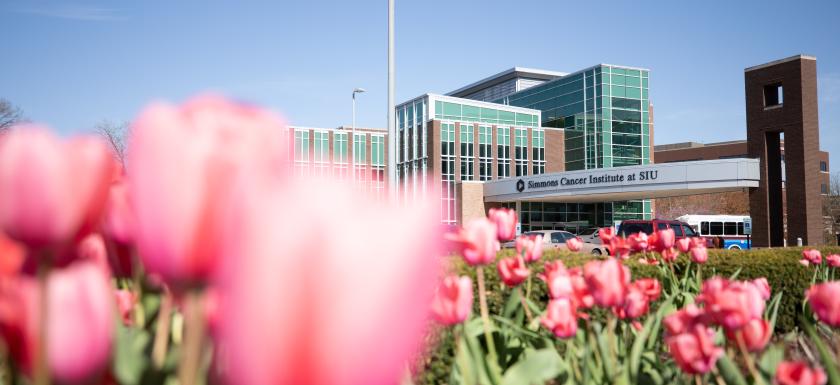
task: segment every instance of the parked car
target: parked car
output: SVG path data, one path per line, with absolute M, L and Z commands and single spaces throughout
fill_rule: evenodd
M 584 242 L 595 243 L 600 240 L 599 233 L 599 228 L 594 227 L 592 228 L 588 228 L 581 230 L 578 235 Z
M 653 220 L 626 220 L 621 222 L 618 231 L 618 235 L 626 237 L 632 234 L 643 232 L 649 235 L 656 231 L 663 230 L 669 228 L 673 229 L 675 234 L 676 239 L 687 237 L 697 237 L 698 235 L 687 223 L 675 220 L 669 220 L 655 219 Z
M 567 249 L 566 241 L 571 238 L 577 238 L 583 242 L 581 252 L 589 253 L 593 255 L 603 255 L 608 253 L 606 247 L 600 244 L 600 239 L 598 243 L 588 242 L 580 237 L 575 235 L 570 232 L 561 230 L 538 230 L 524 233 L 523 235 L 531 236 L 540 235 L 543 237 L 543 249 L 546 250 L 553 248 L 554 249 Z M 503 243 L 503 247 L 515 248 L 515 241 Z

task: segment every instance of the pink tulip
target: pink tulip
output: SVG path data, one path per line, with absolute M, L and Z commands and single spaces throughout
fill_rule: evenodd
M 677 259 L 679 255 L 679 251 L 675 248 L 672 247 L 670 248 L 661 249 L 660 253 L 663 260 L 667 263 L 671 263 L 677 260 Z
M 778 364 L 774 380 L 774 384 L 779 385 L 822 385 L 826 383 L 827 378 L 822 368 L 818 366 L 812 367 L 805 362 L 801 361 L 785 361 Z
M 516 287 L 527 279 L 530 273 L 529 269 L 525 265 L 524 260 L 520 257 L 511 257 L 502 259 L 498 262 L 497 267 L 498 273 L 504 284 L 510 287 Z
M 752 320 L 761 318 L 765 308 L 765 302 L 760 291 L 753 283 L 736 281 L 731 282 L 718 278 L 713 278 L 704 283 L 701 294 L 697 297 L 697 301 L 705 304 L 705 309 L 716 323 L 728 330 L 737 330 Z
M 610 242 L 615 235 L 615 229 L 612 227 L 603 227 L 605 228 L 600 228 L 598 232 L 599 234 L 599 238 L 601 239 L 602 243 L 606 245 L 610 244 Z
M 707 320 L 707 316 L 703 310 L 692 303 L 685 306 L 686 307 L 665 317 L 662 322 L 663 326 L 666 331 L 666 336 L 673 336 L 685 333 L 692 329 L 697 324 L 705 324 Z
M 590 293 L 592 294 L 595 304 L 602 307 L 608 308 L 622 305 L 626 296 L 627 288 L 630 282 L 630 270 L 625 266 L 616 258 L 609 258 L 604 261 L 592 261 L 587 263 L 584 267 L 584 277 Z
M 419 349 L 434 293 L 435 277 L 442 252 L 439 221 L 431 204 L 414 203 L 406 208 L 385 202 L 377 203 L 367 196 L 337 182 L 293 179 L 264 190 L 252 188 L 242 224 L 233 235 L 234 241 L 225 245 L 226 258 L 219 285 L 225 317 L 221 318 L 219 344 L 225 348 L 230 384 L 306 384 L 317 385 L 382 384 L 398 382 L 407 361 Z
M 812 310 L 817 316 L 821 322 L 834 327 L 840 327 L 840 281 L 833 281 L 825 283 L 813 285 L 807 290 L 806 295 L 807 300 Z
M 621 319 L 631 319 L 638 318 L 646 314 L 649 308 L 649 298 L 643 291 L 631 285 L 627 292 L 624 303 L 621 308 Z
M 683 253 L 688 253 L 692 246 L 692 243 L 691 238 L 685 237 L 680 239 L 679 239 L 675 242 L 678 250 Z
M 552 262 L 548 262 L 545 264 L 544 273 L 539 276 L 542 280 L 546 282 L 548 289 L 549 297 L 553 299 L 572 296 L 574 295 L 574 288 L 571 277 L 561 260 L 556 260 Z
M 643 232 L 640 232 L 635 234 L 631 234 L 627 239 L 630 248 L 634 251 L 643 251 L 647 250 L 648 246 L 648 238 L 647 234 Z
M 802 259 L 798 261 L 800 264 L 806 267 L 810 266 L 810 262 L 806 259 Z
M 132 312 L 137 301 L 137 297 L 133 291 L 121 289 L 115 291 L 116 303 L 122 321 L 125 326 L 129 326 L 133 325 Z
M 456 237 L 461 247 L 460 251 L 464 259 L 469 265 L 473 266 L 490 264 L 495 261 L 496 254 L 500 249 L 500 245 L 497 236 L 497 229 L 494 223 L 486 218 L 479 218 L 471 221 L 463 228 L 459 232 Z
M 471 312 L 473 303 L 473 299 L 472 280 L 467 276 L 462 276 L 450 275 L 445 278 L 438 288 L 432 303 L 432 314 L 436 321 L 444 325 L 452 325 L 464 322 L 469 316 Z
M 703 245 L 697 245 L 690 248 L 690 255 L 692 261 L 698 264 L 704 264 L 708 259 L 708 255 L 707 248 Z
M 497 227 L 497 232 L 498 240 L 503 241 L 513 240 L 516 235 L 517 216 L 515 210 L 504 208 L 491 208 L 488 213 L 488 217 Z
M 570 298 L 564 297 L 565 298 L 554 299 L 549 302 L 545 315 L 541 319 L 541 323 L 544 327 L 552 332 L 556 337 L 564 339 L 571 338 L 576 334 L 578 325 L 576 310 L 574 303 Z
M 754 319 L 750 321 L 737 331 L 726 330 L 726 335 L 729 340 L 735 342 L 737 345 L 737 333 L 741 333 L 741 337 L 748 351 L 753 352 L 757 352 L 762 351 L 769 341 L 772 334 L 772 330 L 768 321 L 763 319 Z
M 576 238 L 569 238 L 565 243 L 569 251 L 576 252 L 580 251 L 583 245 L 583 242 L 579 239 L 575 237 Z
M 666 343 L 674 360 L 681 370 L 689 374 L 701 374 L 706 373 L 713 368 L 717 360 L 723 353 L 723 349 L 714 344 L 714 331 L 701 324 L 695 324 L 685 332 L 680 334 L 670 336 L 666 338 Z
M 623 237 L 617 236 L 613 236 L 610 241 L 609 246 L 610 251 L 612 256 L 623 259 L 627 259 L 629 256 L 632 250 L 629 244 Z
M 675 243 L 675 231 L 671 228 L 661 230 L 657 231 L 658 239 L 658 247 L 661 249 L 669 249 L 674 247 Z
M 751 281 L 759 291 L 763 300 L 769 300 L 771 296 L 771 288 L 766 278 L 765 277 L 761 277 Z
M 523 256 L 524 260 L 529 263 L 538 261 L 541 258 L 543 250 L 543 237 L 539 235 L 530 236 L 526 235 L 521 235 L 516 240 L 515 245 L 518 256 Z
M 79 261 L 63 269 L 55 270 L 48 277 L 47 313 L 46 328 L 47 365 L 54 380 L 60 383 L 87 383 L 97 378 L 109 364 L 114 328 L 114 300 L 109 280 L 95 264 L 87 261 Z M 0 330 L 13 358 L 24 372 L 32 372 L 39 336 L 38 328 L 40 308 L 39 303 L 39 287 L 34 277 L 22 276 L 15 282 L 3 282 L 0 316 Z
M 4 277 L 13 277 L 20 273 L 21 267 L 23 266 L 26 252 L 25 247 L 21 244 L 8 238 L 0 231 L 0 281 L 2 281 Z
M 135 219 L 131 207 L 131 203 L 128 194 L 128 186 L 122 182 L 111 185 L 104 219 L 103 228 L 107 236 L 116 242 L 123 244 L 128 244 L 133 242 L 134 225 Z
M 659 236 L 657 232 L 654 232 L 648 236 L 648 246 L 647 251 L 650 252 L 659 252 L 661 249 L 659 240 Z
M 822 263 L 822 257 L 820 251 L 815 249 L 808 249 L 802 251 L 803 259 L 806 260 L 812 264 L 818 265 Z
M 825 257 L 826 261 L 829 266 L 835 268 L 840 267 L 840 254 L 832 254 Z
M 282 121 L 272 114 L 250 106 L 234 103 L 218 97 L 206 96 L 194 99 L 179 107 L 158 103 L 147 107 L 134 122 L 129 143 L 127 164 L 128 188 L 134 215 L 134 238 L 147 271 L 161 277 L 175 289 L 203 285 L 218 267 L 226 235 L 237 227 L 243 203 L 239 201 L 246 175 L 261 175 L 268 179 L 276 179 L 286 171 Z
M 0 137 L 0 229 L 10 237 L 34 248 L 58 246 L 75 238 L 79 233 L 91 230 L 91 224 L 97 222 L 101 214 L 114 164 L 104 144 L 94 137 L 78 138 L 64 141 L 53 135 L 45 128 L 37 126 L 20 126 Z
M 651 301 L 656 301 L 660 297 L 661 291 L 661 284 L 657 279 L 653 278 L 646 278 L 642 279 L 638 279 L 631 284 L 635 288 L 643 292 L 647 297 Z
M 588 309 L 594 306 L 594 299 L 587 285 L 580 268 L 573 268 L 568 270 L 568 273 L 570 278 L 575 301 L 576 308 L 583 309 Z

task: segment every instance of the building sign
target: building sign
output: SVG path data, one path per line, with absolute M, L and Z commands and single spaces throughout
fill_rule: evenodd
M 743 221 L 743 225 L 744 235 L 751 235 L 752 231 L 752 224 L 751 217 L 745 217 Z
M 571 177 L 559 177 L 547 179 L 525 181 L 521 179 L 517 180 L 516 189 L 517 192 L 522 192 L 546 189 L 555 189 L 559 187 L 573 186 L 577 187 L 609 185 L 642 182 L 642 183 L 656 181 L 659 176 L 659 170 L 641 170 L 643 171 L 623 172 L 612 172 L 608 173 L 598 172 Z

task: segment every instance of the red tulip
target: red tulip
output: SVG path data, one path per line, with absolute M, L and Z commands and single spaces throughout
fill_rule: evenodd
M 616 258 L 609 258 L 604 261 L 592 261 L 587 263 L 584 267 L 584 277 L 590 293 L 592 294 L 595 304 L 607 308 L 622 305 L 626 296 L 627 288 L 630 282 L 630 270 L 625 266 Z
M 660 297 L 661 291 L 661 287 L 660 283 L 657 279 L 653 278 L 642 278 L 644 279 L 639 279 L 633 282 L 632 286 L 642 291 L 647 297 L 651 301 L 656 301 Z
M 685 237 L 680 239 L 676 240 L 675 244 L 676 244 L 678 250 L 683 253 L 688 253 L 692 246 L 692 243 L 691 238 Z
M 718 278 L 712 278 L 704 283 L 701 293 L 697 298 L 698 302 L 705 304 L 705 309 L 714 321 L 728 330 L 735 330 L 739 329 L 752 320 L 761 318 L 765 308 L 765 302 L 760 291 L 753 283 L 736 281 L 731 282 Z
M 785 361 L 778 364 L 774 380 L 774 383 L 778 385 L 822 385 L 826 383 L 827 378 L 822 368 L 818 366 L 814 367 L 810 367 L 806 362 L 800 361 Z
M 4 277 L 15 276 L 19 273 L 24 261 L 26 250 L 21 244 L 10 239 L 0 232 L 0 281 Z
M 438 288 L 432 303 L 432 314 L 436 321 L 444 325 L 454 325 L 465 321 L 471 313 L 473 302 L 472 280 L 466 276 L 462 276 L 450 275 L 445 278 Z
M 802 251 L 803 259 L 808 261 L 809 263 L 818 265 L 822 263 L 822 257 L 820 251 L 815 249 L 808 249 Z
M 703 309 L 699 308 L 694 303 L 686 305 L 686 307 L 665 317 L 662 322 L 663 326 L 666 331 L 666 336 L 672 336 L 688 332 L 690 330 L 697 324 L 706 324 L 707 317 Z
M 666 343 L 674 360 L 683 371 L 689 374 L 701 374 L 706 373 L 713 368 L 717 360 L 723 353 L 723 349 L 714 344 L 714 331 L 701 324 L 693 324 L 686 332 L 666 337 Z
M 488 217 L 497 227 L 497 232 L 498 240 L 507 241 L 514 239 L 516 235 L 517 216 L 515 210 L 504 208 L 491 208 L 488 213 Z
M 576 252 L 580 251 L 582 247 L 583 243 L 581 240 L 575 237 L 576 238 L 569 238 L 565 243 L 569 251 Z
M 516 287 L 527 279 L 530 273 L 529 269 L 525 265 L 524 260 L 520 257 L 511 257 L 502 259 L 498 262 L 497 267 L 498 273 L 504 284 L 510 287 Z
M 679 255 L 679 251 L 672 247 L 670 248 L 661 249 L 660 253 L 664 262 L 669 263 L 675 262 Z
M 441 255 L 439 221 L 432 206 L 414 202 L 408 207 L 399 207 L 386 202 L 375 203 L 373 199 L 337 182 L 293 179 L 266 190 L 251 189 L 242 225 L 232 236 L 236 241 L 225 245 L 226 258 L 219 286 L 225 316 L 221 318 L 219 343 L 227 354 L 226 366 L 231 384 L 288 384 L 335 385 L 396 383 L 403 372 L 406 361 L 419 349 L 433 296 L 438 263 Z
M 674 247 L 675 243 L 675 231 L 671 228 L 661 230 L 657 231 L 658 241 L 658 247 L 661 249 L 669 249 Z
M 496 255 L 500 248 L 499 242 L 497 238 L 497 229 L 494 223 L 486 218 L 479 218 L 471 221 L 458 233 L 457 237 L 461 245 L 461 252 L 465 261 L 472 266 L 489 264 L 495 261 Z
M 526 262 L 536 262 L 541 258 L 543 250 L 543 237 L 539 235 L 530 236 L 526 235 L 522 235 L 517 238 L 515 244 L 517 255 L 522 256 Z
M 90 222 L 97 222 L 101 213 L 114 163 L 104 144 L 96 138 L 79 138 L 63 141 L 45 129 L 37 126 L 20 126 L 0 137 L 0 228 L 10 237 L 34 248 L 58 246 L 74 239 L 79 233 L 90 230 Z
M 46 329 L 47 364 L 54 381 L 61 383 L 89 383 L 100 375 L 109 363 L 114 327 L 114 300 L 108 279 L 96 265 L 87 261 L 78 261 L 63 269 L 55 270 L 48 276 L 47 312 Z M 33 277 L 21 276 L 16 282 L 4 281 L 0 303 L 3 309 L 0 313 L 0 329 L 9 349 L 11 356 L 26 373 L 31 371 L 38 342 L 39 296 L 39 286 Z
M 621 319 L 632 319 L 641 317 L 648 312 L 649 306 L 649 298 L 643 291 L 633 286 L 630 286 L 627 292 L 624 303 L 621 308 Z
M 737 344 L 737 337 L 736 333 L 741 333 L 741 337 L 748 351 L 753 352 L 757 352 L 762 351 L 769 341 L 772 334 L 772 329 L 771 329 L 768 321 L 763 319 L 754 319 L 750 321 L 737 331 L 726 330 L 726 337 Z
M 568 270 L 568 273 L 570 278 L 575 300 L 575 304 L 577 308 L 588 309 L 594 305 L 594 299 L 587 285 L 580 268 L 573 268 Z
M 826 261 L 829 266 L 834 268 L 839 267 L 840 267 L 840 254 L 832 254 L 825 257 Z
M 269 180 L 282 176 L 285 169 L 286 155 L 283 151 L 283 122 L 273 115 L 253 107 L 210 96 L 196 98 L 179 107 L 155 103 L 143 111 L 133 124 L 128 153 L 128 190 L 135 215 L 134 238 L 147 271 L 160 276 L 175 288 L 203 285 L 219 266 L 226 235 L 233 232 L 243 211 L 239 196 L 242 192 L 245 175 L 258 174 Z
M 137 296 L 130 290 L 121 289 L 115 291 L 116 302 L 118 310 L 124 325 L 129 326 L 133 325 L 132 312 L 137 301 Z
M 647 250 L 648 246 L 648 238 L 647 234 L 643 232 L 640 232 L 635 234 L 630 235 L 627 239 L 630 248 L 634 251 L 643 251 Z
M 570 275 L 561 260 L 556 260 L 552 262 L 548 262 L 545 264 L 544 273 L 539 276 L 542 280 L 546 282 L 548 289 L 549 297 L 554 299 L 563 297 L 574 296 L 574 289 Z
M 813 285 L 807 290 L 806 295 L 807 300 L 812 310 L 817 316 L 821 322 L 834 327 L 840 327 L 840 281 L 833 281 L 825 283 Z
M 541 323 L 544 327 L 552 332 L 556 337 L 564 339 L 573 337 L 576 334 L 578 325 L 576 310 L 574 303 L 569 297 L 550 300 L 545 314 L 541 319 Z
M 599 229 L 599 238 L 601 239 L 602 243 L 606 245 L 610 244 L 610 243 L 612 239 L 615 235 L 615 229 L 612 227 L 605 227 Z
M 632 250 L 630 246 L 623 237 L 617 236 L 613 236 L 610 241 L 609 246 L 610 251 L 612 256 L 623 259 L 627 259 L 629 256 Z

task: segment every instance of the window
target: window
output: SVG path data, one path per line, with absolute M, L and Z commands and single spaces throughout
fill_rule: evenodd
M 689 226 L 684 225 L 682 226 L 685 236 L 688 237 L 693 237 L 697 236 L 697 235 L 694 230 Z
M 333 159 L 335 176 L 341 179 L 346 178 L 347 174 L 348 146 L 347 148 L 348 138 L 347 133 L 339 133 L 337 132 L 333 134 Z
M 658 223 L 657 225 L 657 229 L 660 230 L 664 230 L 668 228 L 668 225 L 665 223 Z
M 676 237 L 683 237 L 683 233 L 682 228 L 680 225 L 674 225 L 670 227 L 674 230 L 674 233 Z
M 492 131 L 490 126 L 479 126 L 479 181 L 486 181 L 492 179 Z
M 744 230 L 744 223 L 742 222 L 737 222 L 737 235 L 745 235 Z
M 470 124 L 460 124 L 460 140 L 461 180 L 472 180 L 474 175 L 474 135 L 473 126 Z
M 724 235 L 737 235 L 737 227 L 736 222 L 724 222 Z
M 515 136 L 515 175 L 518 177 L 528 175 L 527 138 L 527 130 L 522 128 L 514 128 Z
M 454 148 L 455 132 L 453 123 L 443 123 L 441 126 L 441 199 L 442 203 L 441 208 L 441 214 L 442 222 L 448 224 L 456 224 L 455 175 L 455 153 Z
M 366 145 L 366 134 L 362 133 L 361 134 L 357 133 L 354 137 L 354 145 L 353 154 L 355 173 L 357 182 L 364 182 L 366 179 L 366 173 L 367 169 L 366 166 L 367 162 Z
M 764 102 L 765 108 L 783 105 L 783 88 L 781 83 L 774 83 L 776 84 L 764 85 Z
M 384 197 L 385 177 L 385 170 L 384 139 L 384 135 L 371 135 L 371 186 L 376 197 L 380 199 Z
M 828 172 L 827 163 L 824 161 L 820 161 L 820 171 L 824 172 Z
M 497 154 L 498 178 L 505 178 L 510 177 L 510 130 L 506 127 L 497 128 Z
M 723 235 L 723 227 L 724 227 L 722 222 L 710 222 L 710 231 L 709 235 Z
M 566 238 L 562 232 L 552 232 L 551 235 L 551 243 L 564 243 L 566 240 Z
M 325 131 L 313 131 L 314 139 L 314 149 L 313 156 L 314 170 L 314 175 L 321 177 L 326 177 L 329 173 L 329 133 Z
M 821 184 L 821 194 L 827 195 L 829 193 L 828 189 L 828 186 L 825 184 Z
M 305 175 L 308 173 L 309 161 L 309 130 L 294 130 L 294 151 L 295 171 L 296 175 Z
M 545 173 L 545 155 L 544 140 L 545 132 L 542 130 L 533 129 L 532 132 L 532 149 L 533 157 L 532 155 L 533 167 L 533 174 L 537 175 Z
M 701 229 L 700 231 L 701 235 L 710 235 L 710 226 L 709 222 L 704 222 L 706 221 L 702 222 L 701 223 Z

